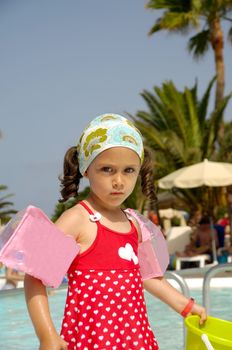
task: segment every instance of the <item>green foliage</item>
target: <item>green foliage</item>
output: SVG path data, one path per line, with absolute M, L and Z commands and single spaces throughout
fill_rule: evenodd
M 183 92 L 176 88 L 173 82 L 164 82 L 161 87 L 154 86 L 153 93 L 145 90 L 141 94 L 147 105 L 148 111 L 138 111 L 135 116 L 131 116 L 136 125 L 143 135 L 145 144 L 153 151 L 155 178 L 158 179 L 182 167 L 197 163 L 205 159 L 213 160 L 217 159 L 218 154 L 218 146 L 217 141 L 218 133 L 218 129 L 223 117 L 223 112 L 227 105 L 231 95 L 225 96 L 216 109 L 212 113 L 208 114 L 208 108 L 211 91 L 216 78 L 213 78 L 208 85 L 202 97 L 198 98 L 198 86 L 196 82 L 192 88 L 184 88 Z M 198 208 L 200 199 L 207 196 L 203 193 L 204 189 L 196 189 L 192 190 L 177 190 L 175 195 L 181 195 L 190 208 Z
M 225 123 L 224 134 L 224 136 L 219 148 L 217 158 L 219 161 L 228 162 L 232 163 L 232 122 L 228 122 L 230 123 Z
M 82 200 L 86 198 L 89 193 L 89 187 L 87 187 L 77 195 L 79 196 L 77 197 L 73 197 L 69 199 L 65 202 L 59 202 L 56 204 L 54 213 L 51 218 L 51 219 L 54 223 L 62 214 L 65 210 L 69 209 L 75 205 L 77 204 L 77 202 Z
M 209 84 L 201 100 L 197 96 L 197 91 L 198 87 L 197 83 L 191 88 L 185 88 L 184 91 L 179 91 L 171 81 L 163 83 L 161 87 L 155 86 L 153 89 L 154 93 L 144 90 L 141 94 L 147 105 L 149 111 L 138 111 L 135 117 L 132 117 L 145 138 L 145 142 L 149 147 L 155 151 L 155 159 L 162 162 L 165 158 L 170 167 L 163 166 L 158 164 L 158 170 L 161 176 L 166 175 L 167 170 L 170 171 L 183 166 L 193 164 L 200 161 L 205 158 L 211 159 L 214 155 L 215 149 L 215 142 L 217 138 L 217 128 L 221 121 L 223 112 L 228 102 L 230 95 L 224 98 L 220 106 L 208 116 L 208 107 L 211 89 L 215 80 L 214 78 Z
M 181 221 L 179 217 L 175 216 L 171 218 L 171 226 L 180 226 L 181 225 Z
M 192 52 L 194 57 L 197 58 L 204 55 L 208 50 L 209 49 L 210 37 L 210 31 L 208 30 L 204 30 L 189 39 L 188 48 L 190 52 Z
M 231 22 L 232 19 L 228 17 L 231 13 L 232 9 L 232 5 L 230 0 L 201 1 L 199 0 L 149 0 L 146 6 L 148 9 L 157 10 L 163 10 L 162 16 L 158 18 L 154 25 L 151 29 L 149 33 L 151 35 L 161 30 L 186 32 L 186 29 L 195 29 L 198 31 L 197 35 L 190 39 L 191 44 L 189 46 L 190 50 L 196 51 L 203 54 L 205 53 L 206 45 L 205 41 L 208 40 L 209 42 L 213 39 L 209 34 L 212 23 L 217 19 Z M 230 38 L 232 27 L 229 30 L 228 35 Z M 200 47 L 205 49 L 201 51 Z
M 231 0 L 190 0 L 149 0 L 146 7 L 153 10 L 163 10 L 160 17 L 156 20 L 149 33 L 151 35 L 164 30 L 170 32 L 174 32 L 185 34 L 190 32 L 190 30 L 195 30 L 197 33 L 189 39 L 188 46 L 189 51 L 192 53 L 194 58 L 199 58 L 205 55 L 209 48 L 213 50 L 215 65 L 217 80 L 215 99 L 215 105 L 217 106 L 224 96 L 225 77 L 224 62 L 224 32 L 222 28 L 221 21 L 227 21 L 232 23 L 232 5 Z M 232 41 L 232 25 L 228 30 L 228 38 L 231 43 Z M 221 124 L 219 132 L 223 133 L 223 126 Z
M 1 224 L 5 224 L 11 219 L 12 215 L 16 213 L 17 211 L 13 209 L 8 208 L 11 207 L 15 204 L 7 199 L 13 196 L 13 194 L 8 194 L 1 197 L 0 198 L 0 222 Z M 0 191 L 4 191 L 8 189 L 8 187 L 4 185 L 0 185 Z

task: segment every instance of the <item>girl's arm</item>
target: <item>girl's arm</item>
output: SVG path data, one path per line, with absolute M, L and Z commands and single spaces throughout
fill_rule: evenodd
M 35 330 L 40 342 L 40 346 L 39 350 L 68 350 L 67 344 L 58 334 L 52 321 L 50 313 L 47 295 L 46 288 L 41 281 L 28 275 L 25 275 L 24 283 L 24 287 L 27 305 L 30 317 L 34 326 Z M 83 217 L 79 208 L 72 207 L 71 209 L 65 211 L 60 218 L 56 221 L 55 225 L 62 231 L 67 234 L 72 235 L 76 240 L 77 236 L 76 231 L 83 221 Z
M 30 317 L 34 326 L 35 330 L 40 342 L 40 346 L 39 350 L 67 350 L 68 348 L 66 343 L 57 333 L 54 325 L 51 319 L 48 301 L 47 295 L 46 288 L 41 281 L 29 275 L 25 275 L 24 286 L 26 301 Z
M 40 342 L 40 346 L 39 350 L 67 350 L 68 348 L 66 342 L 58 335 L 54 325 L 51 318 L 48 301 L 47 295 L 46 288 L 41 281 L 29 275 L 25 275 L 24 286 L 26 301 L 30 317 L 34 326 L 35 330 Z M 71 208 L 63 213 L 61 217 L 56 221 L 55 225 L 62 231 L 67 234 L 71 234 L 76 238 L 73 232 L 74 228 L 79 227 L 81 223 L 76 220 L 81 220 L 78 212 L 73 208 Z M 73 215 L 74 209 L 75 211 Z
M 181 313 L 189 302 L 189 299 L 187 298 L 170 284 L 165 278 L 161 277 L 159 278 L 155 278 L 144 281 L 144 286 L 146 290 L 154 296 L 159 298 L 159 299 L 167 304 L 178 313 Z M 195 303 L 194 302 L 192 309 L 189 313 L 197 315 L 200 317 L 200 324 L 202 324 L 207 320 L 206 310 L 201 306 Z

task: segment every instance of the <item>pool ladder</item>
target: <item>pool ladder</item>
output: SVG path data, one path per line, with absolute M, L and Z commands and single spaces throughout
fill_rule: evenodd
M 218 274 L 222 272 L 227 272 L 232 271 L 232 264 L 230 263 L 225 263 L 227 264 L 222 264 L 214 266 L 207 271 L 204 277 L 203 284 L 203 304 L 206 309 L 207 313 L 210 314 L 210 282 L 212 278 L 213 277 Z
M 232 271 L 232 263 L 227 263 L 225 264 L 215 265 L 208 269 L 204 275 L 202 295 L 203 305 L 206 308 L 207 314 L 211 315 L 210 314 L 210 282 L 213 277 L 222 272 L 227 272 Z M 178 274 L 172 271 L 168 271 L 165 273 L 165 277 L 171 279 L 175 280 L 179 285 L 182 292 L 185 296 L 189 298 L 190 296 L 190 292 L 187 284 L 184 278 Z M 183 348 L 185 349 L 186 336 L 186 332 L 185 327 L 183 321 L 183 330 L 184 334 L 183 337 L 184 341 Z M 193 269 L 193 273 L 194 272 L 200 269 L 197 269 L 197 270 Z
M 189 298 L 190 297 L 190 293 L 189 288 L 184 278 L 182 277 L 178 274 L 172 271 L 166 271 L 165 276 L 165 278 L 172 279 L 176 281 L 179 285 L 182 292 L 185 296 Z M 183 340 L 184 346 L 183 348 L 185 349 L 186 336 L 186 332 L 184 324 L 184 320 L 183 323 Z

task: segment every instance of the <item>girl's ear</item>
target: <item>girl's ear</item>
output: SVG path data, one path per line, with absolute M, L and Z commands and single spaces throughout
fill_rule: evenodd
M 88 175 L 87 170 L 86 170 L 83 176 L 87 178 L 88 178 Z

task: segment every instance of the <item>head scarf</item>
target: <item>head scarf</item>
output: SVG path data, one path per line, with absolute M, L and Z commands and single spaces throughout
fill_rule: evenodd
M 116 114 L 105 114 L 97 117 L 93 120 L 90 123 L 85 129 L 83 133 L 77 146 L 80 173 L 83 175 L 91 163 L 98 155 L 104 151 L 113 147 L 125 147 L 130 149 L 136 152 L 142 163 L 144 154 L 142 137 L 139 131 L 132 122 L 128 120 L 124 117 Z

